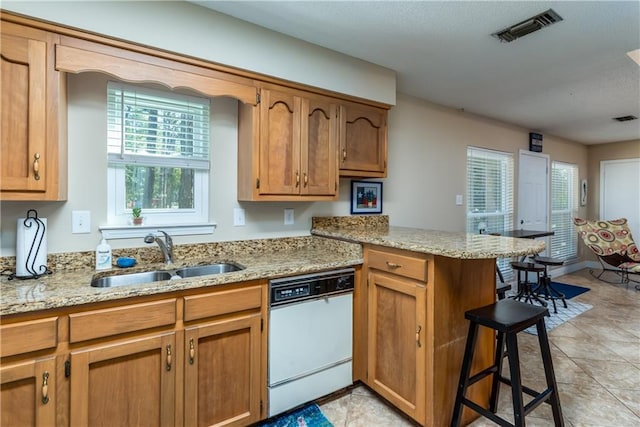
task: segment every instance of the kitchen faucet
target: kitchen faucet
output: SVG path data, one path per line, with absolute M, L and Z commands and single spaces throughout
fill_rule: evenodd
M 159 237 L 152 233 L 148 234 L 144 239 L 144 242 L 150 244 L 156 242 L 160 248 L 165 260 L 165 264 L 169 265 L 173 263 L 173 244 L 172 239 L 169 234 L 162 230 L 158 230 L 158 232 L 163 234 L 165 241 L 164 241 Z

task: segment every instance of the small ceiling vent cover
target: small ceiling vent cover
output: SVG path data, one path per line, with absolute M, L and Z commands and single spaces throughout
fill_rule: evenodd
M 638 119 L 638 117 L 631 115 L 626 115 L 628 116 L 623 116 L 612 118 L 615 120 L 621 122 L 629 121 Z
M 492 36 L 496 37 L 502 42 L 510 42 L 555 23 L 564 20 L 552 8 L 546 11 L 528 19 L 511 26 L 492 34 Z

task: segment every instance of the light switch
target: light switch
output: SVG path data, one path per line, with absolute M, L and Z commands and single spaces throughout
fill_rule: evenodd
M 285 208 L 284 211 L 284 225 L 293 225 L 294 223 L 294 209 L 292 208 Z
M 456 195 L 455 200 L 456 205 L 463 205 L 463 195 Z
M 242 208 L 234 208 L 233 211 L 233 225 L 236 226 L 244 226 L 245 224 L 245 210 Z
M 90 211 L 72 211 L 72 233 L 76 234 L 91 233 L 91 218 Z

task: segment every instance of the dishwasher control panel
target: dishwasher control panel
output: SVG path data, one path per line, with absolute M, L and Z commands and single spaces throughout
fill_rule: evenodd
M 270 301 L 270 306 L 275 306 L 311 298 L 338 293 L 349 292 L 353 290 L 355 281 L 355 271 L 352 267 L 340 270 L 317 273 L 271 280 L 269 283 Z
M 281 302 L 286 300 L 309 296 L 310 294 L 310 285 L 309 283 L 302 285 L 295 285 L 288 287 L 274 288 L 272 294 L 273 298 L 273 302 Z

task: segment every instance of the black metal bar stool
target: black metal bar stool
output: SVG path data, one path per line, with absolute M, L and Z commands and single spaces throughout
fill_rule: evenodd
M 545 271 L 545 266 L 529 262 L 511 262 L 510 264 L 513 269 L 517 271 L 517 287 L 518 293 L 512 298 L 519 301 L 521 300 L 534 304 L 534 300 L 544 307 L 548 306 L 546 302 L 539 298 L 535 291 L 536 291 L 540 284 L 541 273 Z M 528 273 L 536 273 L 536 278 L 535 282 L 528 281 Z
M 544 270 L 539 282 L 540 286 L 535 291 L 538 296 L 544 296 L 544 300 L 551 300 L 554 308 L 554 313 L 557 313 L 556 300 L 561 300 L 565 308 L 568 308 L 567 303 L 564 295 L 552 286 L 551 278 L 548 274 L 548 266 L 561 266 L 565 262 L 554 258 L 537 256 L 532 258 L 534 262 L 544 266 Z
M 525 416 L 542 403 L 545 402 L 551 405 L 555 427 L 563 427 L 564 423 L 556 381 L 552 363 L 551 353 L 543 317 L 548 316 L 548 309 L 538 306 L 517 301 L 507 298 L 496 303 L 466 312 L 465 316 L 470 322 L 455 403 L 450 426 L 455 427 L 460 426 L 463 405 L 502 426 L 525 426 Z M 547 386 L 547 390 L 537 392 L 523 385 L 521 379 L 517 338 L 517 333 L 536 324 Z M 495 357 L 493 365 L 472 376 L 470 374 L 479 326 L 491 328 L 497 332 Z M 493 376 L 489 408 L 485 409 L 465 396 L 468 387 L 489 375 Z M 496 415 L 500 382 L 511 386 L 514 415 L 514 424 Z M 502 377 L 502 368 L 505 339 L 510 371 L 510 378 Z M 525 405 L 523 398 L 523 392 L 534 398 Z

